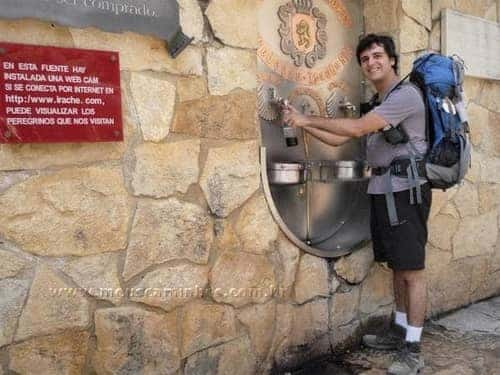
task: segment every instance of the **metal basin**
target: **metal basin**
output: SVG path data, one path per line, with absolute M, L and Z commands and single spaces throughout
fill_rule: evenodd
M 306 169 L 304 164 L 300 162 L 276 162 L 271 164 L 268 171 L 268 175 L 269 183 L 273 185 L 292 185 L 301 184 L 306 181 Z
M 349 181 L 359 181 L 367 179 L 371 176 L 371 171 L 366 162 L 364 161 L 336 161 L 330 166 L 332 175 L 332 179 L 336 180 Z
M 365 161 L 343 160 L 317 160 L 315 161 L 309 161 L 305 162 L 307 170 L 311 180 L 324 183 L 340 181 L 345 182 L 353 181 L 354 182 L 367 180 L 371 175 L 370 169 Z
M 350 181 L 362 181 L 368 179 L 371 175 L 370 169 L 365 161 L 339 160 L 312 160 L 310 161 L 286 162 L 278 162 L 272 163 L 268 171 L 269 182 L 273 185 L 292 185 L 305 183 L 307 179 L 314 181 L 325 183 L 339 181 L 349 182 Z

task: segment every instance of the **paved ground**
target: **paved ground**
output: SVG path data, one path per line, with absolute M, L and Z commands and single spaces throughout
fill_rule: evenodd
M 478 303 L 457 311 L 443 318 L 427 323 L 423 334 L 423 347 L 426 364 L 423 374 L 444 375 L 500 375 L 500 296 L 492 299 Z M 294 375 L 374 375 L 385 374 L 385 369 L 390 365 L 392 358 L 390 353 L 362 348 L 346 354 L 341 358 L 329 358 L 312 364 L 292 373 Z

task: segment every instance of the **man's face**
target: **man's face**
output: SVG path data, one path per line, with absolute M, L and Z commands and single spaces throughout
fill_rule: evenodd
M 382 81 L 392 74 L 393 70 L 392 66 L 395 64 L 394 58 L 389 58 L 388 54 L 385 51 L 383 46 L 374 43 L 360 54 L 360 61 L 362 70 L 367 79 L 368 79 L 372 82 Z

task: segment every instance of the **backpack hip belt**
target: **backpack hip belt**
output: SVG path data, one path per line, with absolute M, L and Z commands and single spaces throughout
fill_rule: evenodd
M 386 189 L 385 198 L 388 215 L 391 226 L 395 226 L 405 223 L 399 220 L 397 213 L 391 176 L 393 175 L 407 178 L 408 180 L 410 199 L 410 204 L 413 205 L 422 203 L 422 199 L 421 188 L 419 178 L 421 177 L 425 177 L 425 161 L 421 158 L 416 158 L 414 153 L 412 151 L 406 159 L 396 159 L 392 161 L 389 167 L 381 167 L 373 174 L 383 176 Z M 377 174 L 377 172 L 381 173 L 385 169 L 385 173 L 381 174 Z M 397 171 L 397 173 L 392 173 L 393 171 Z M 407 144 L 411 146 L 411 142 Z M 415 189 L 415 195 L 413 192 Z
M 371 168 L 372 175 L 381 176 L 386 174 L 390 169 L 391 175 L 404 178 L 408 177 L 407 167 L 411 165 L 411 161 L 408 157 L 408 159 L 399 159 L 393 160 L 389 166 L 385 167 L 377 167 Z M 417 159 L 416 161 L 418 176 L 420 177 L 424 177 L 426 173 L 425 166 L 425 160 L 421 159 Z

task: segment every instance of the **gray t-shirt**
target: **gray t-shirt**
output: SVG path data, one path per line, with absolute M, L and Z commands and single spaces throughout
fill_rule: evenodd
M 385 94 L 380 105 L 374 108 L 373 112 L 377 114 L 386 120 L 388 124 L 395 126 L 401 124 L 406 131 L 412 144 L 419 153 L 425 155 L 427 148 L 425 125 L 425 108 L 421 93 L 414 85 L 406 83 L 401 85 L 391 93 L 390 92 L 398 82 L 397 80 Z M 392 160 L 397 157 L 409 155 L 410 151 L 409 144 L 392 145 L 385 140 L 381 132 L 377 132 L 367 135 L 367 158 L 368 164 L 372 167 L 385 167 L 389 166 Z M 368 189 L 368 194 L 381 194 L 389 192 L 384 176 L 372 176 L 369 182 Z M 405 178 L 391 176 L 392 188 L 394 192 L 409 190 L 408 180 Z M 426 179 L 421 179 L 420 184 L 426 183 Z

